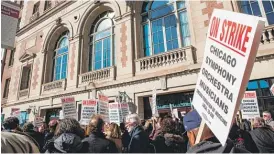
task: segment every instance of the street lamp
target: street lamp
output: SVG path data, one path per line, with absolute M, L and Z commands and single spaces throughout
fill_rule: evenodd
M 120 92 L 119 90 L 118 94 L 119 93 L 117 97 L 116 95 L 116 99 L 120 102 L 132 102 L 132 99 L 127 95 L 125 91 L 124 92 Z

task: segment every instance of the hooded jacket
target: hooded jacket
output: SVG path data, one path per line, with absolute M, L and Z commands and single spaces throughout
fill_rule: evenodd
M 260 153 L 274 153 L 274 132 L 271 128 L 267 127 L 262 127 L 255 129 L 249 132 L 251 136 L 258 148 Z
M 16 133 L 8 132 L 1 132 L 1 152 L 4 153 L 38 153 L 40 152 L 34 140 L 25 135 L 20 134 Z
M 222 146 L 222 144 L 214 137 L 204 141 L 203 141 L 195 145 L 188 150 L 187 153 L 249 153 L 249 151 L 242 149 L 234 147 L 234 146 L 233 142 L 229 139 L 227 141 L 225 145 L 226 146 Z
M 74 134 L 68 133 L 64 133 L 62 134 L 54 140 L 51 140 L 53 141 L 49 143 L 48 148 L 46 152 L 47 153 L 82 153 L 87 152 L 87 149 L 85 149 L 86 145 L 83 145 L 86 143 L 82 143 L 81 138 L 78 136 Z
M 152 144 L 155 146 L 157 154 L 158 153 L 185 153 L 186 151 L 186 143 L 183 137 L 179 135 L 166 133 L 167 134 L 161 134 L 158 136 L 156 138 L 153 142 L 152 140 Z
M 146 153 L 150 150 L 148 150 L 149 144 L 149 139 L 148 135 L 141 126 L 137 126 L 129 133 L 130 137 L 130 141 L 128 147 L 128 152 L 131 153 Z
M 116 147 L 115 143 L 105 138 L 104 134 L 100 132 L 101 133 L 97 132 L 99 133 L 91 133 L 88 137 L 83 140 L 83 142 L 87 142 L 89 144 L 88 147 L 88 152 L 91 153 L 118 153 L 118 149 Z

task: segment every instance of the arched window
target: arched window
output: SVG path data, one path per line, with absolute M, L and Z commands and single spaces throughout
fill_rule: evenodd
M 149 56 L 155 54 L 157 54 L 171 50 L 190 45 L 190 37 L 188 21 L 185 3 L 186 2 L 182 1 L 167 0 L 165 1 L 144 2 L 142 9 L 142 19 L 143 41 L 143 48 L 144 56 Z
M 107 11 L 98 16 L 95 20 L 93 26 L 92 24 L 91 30 L 90 41 L 91 39 L 90 47 L 89 66 L 89 70 L 97 70 L 108 67 L 112 66 L 114 62 L 113 61 L 113 43 L 113 22 L 112 20 L 114 16 L 114 12 L 110 11 Z
M 67 71 L 68 53 L 68 35 L 69 37 L 68 31 L 67 31 L 63 33 L 58 40 L 57 44 L 56 45 L 54 57 L 54 75 L 53 79 L 56 80 L 65 79 L 67 76 Z

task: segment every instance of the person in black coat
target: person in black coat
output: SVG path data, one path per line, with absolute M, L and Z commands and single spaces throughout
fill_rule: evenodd
M 44 135 L 41 133 L 37 132 L 32 129 L 34 129 L 34 125 L 32 123 L 28 122 L 29 123 L 25 123 L 23 127 L 23 132 L 28 135 L 32 137 L 39 145 L 39 146 L 40 152 L 44 144 Z
M 104 122 L 100 115 L 93 115 L 90 121 L 89 125 L 90 129 L 90 133 L 89 137 L 86 138 L 82 141 L 88 143 L 88 152 L 91 153 L 118 153 L 118 149 L 116 147 L 115 143 L 105 138 L 105 136 L 103 132 L 102 131 L 103 125 L 104 127 Z
M 237 146 L 239 138 L 240 139 L 244 140 L 243 141 L 243 147 L 241 147 L 247 150 L 252 153 L 259 153 L 259 151 L 249 132 L 246 131 L 241 129 L 237 126 L 236 122 L 234 122 L 230 130 L 229 137 L 233 142 L 234 140 L 234 144 Z
M 122 137 L 122 147 L 123 145 L 122 150 L 123 152 L 127 152 L 128 145 L 130 141 L 130 137 L 128 132 L 125 127 L 125 124 L 124 123 L 120 123 L 120 127 L 122 134 L 121 139 Z
M 265 125 L 262 118 L 255 118 L 254 123 L 254 130 L 250 131 L 250 134 L 251 136 L 258 148 L 260 153 L 274 153 L 274 131 L 267 125 Z
M 187 153 L 248 153 L 250 152 L 246 150 L 241 148 L 235 147 L 233 143 L 230 139 L 227 139 L 226 143 L 223 147 L 222 145 L 215 136 L 206 124 L 203 131 L 203 134 L 200 139 L 200 142 L 196 144 L 196 140 L 201 122 L 201 118 L 198 112 L 194 109 L 186 114 L 183 119 L 184 125 L 188 135 L 190 148 L 187 151 Z
M 149 138 L 147 133 L 146 133 L 141 125 L 141 122 L 139 116 L 136 114 L 131 114 L 126 117 L 126 126 L 129 132 L 130 140 L 130 141 L 128 145 L 128 151 L 126 152 L 133 153 L 145 153 L 149 152 Z
M 176 127 L 176 122 L 171 118 L 164 118 L 164 119 L 162 122 L 162 132 L 158 135 L 154 141 L 152 141 L 152 144 L 155 145 L 157 154 L 158 153 L 185 153 L 187 150 L 187 145 L 186 140 L 181 136 Z
M 80 126 L 79 122 L 77 120 L 70 118 L 66 118 L 62 120 L 58 123 L 58 124 L 53 138 L 49 140 L 45 146 L 44 146 L 46 150 L 46 153 L 87 153 L 88 151 L 87 147 L 88 147 L 86 142 L 82 142 L 82 138 L 83 140 L 85 135 L 84 132 Z

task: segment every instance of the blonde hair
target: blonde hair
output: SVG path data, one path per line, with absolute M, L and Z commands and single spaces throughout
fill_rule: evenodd
M 121 139 L 121 131 L 119 127 L 116 123 L 111 123 L 108 130 L 110 133 L 110 137 L 112 138 Z

